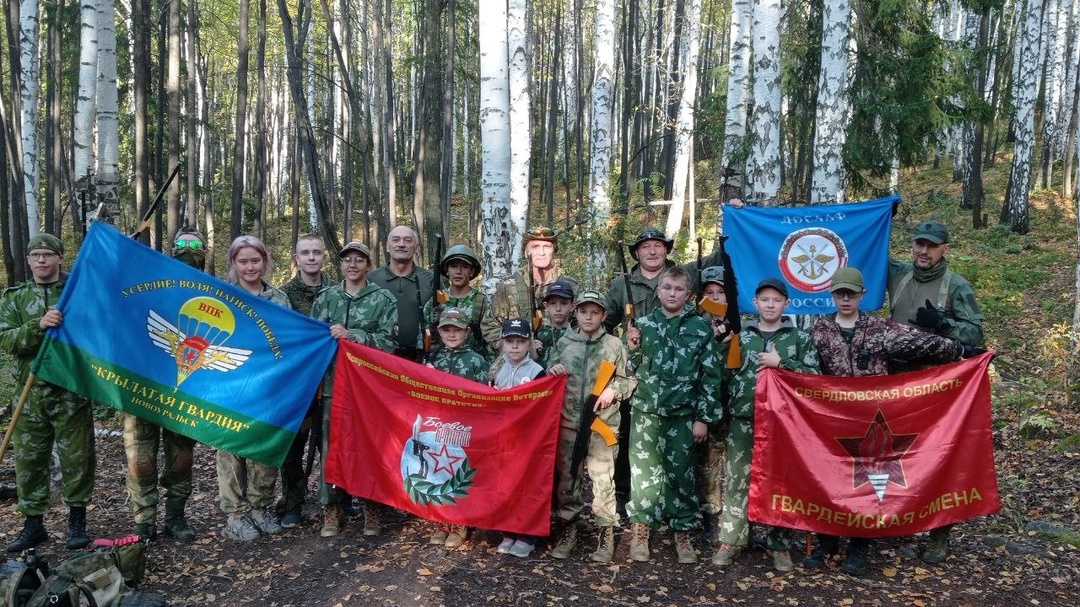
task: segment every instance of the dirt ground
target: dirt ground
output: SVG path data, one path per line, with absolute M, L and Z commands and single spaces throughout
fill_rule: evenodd
M 1004 509 L 999 514 L 963 523 L 955 529 L 951 555 L 944 566 L 929 566 L 916 559 L 925 538 L 880 540 L 872 550 L 869 573 L 853 579 L 834 567 L 825 572 L 796 566 L 794 573 L 776 574 L 765 551 L 758 549 L 743 554 L 731 567 L 719 568 L 708 562 L 713 549 L 698 542 L 699 564 L 682 566 L 676 562 L 670 531 L 653 534 L 651 563 L 630 563 L 626 557 L 628 540 L 619 535 L 614 565 L 589 563 L 596 533 L 586 532 L 570 560 L 552 560 L 543 542 L 527 560 L 496 554 L 497 532 L 479 532 L 462 549 L 453 551 L 426 545 L 431 526 L 397 511 L 386 514 L 384 533 L 371 539 L 360 535 L 360 524 L 351 521 L 338 538 L 320 539 L 321 511 L 310 496 L 301 527 L 248 543 L 230 542 L 219 535 L 226 518 L 218 511 L 213 449 L 197 447 L 196 491 L 189 505 L 189 518 L 199 535 L 194 545 L 161 538 L 151 546 L 143 588 L 164 594 L 171 605 L 351 606 L 372 605 L 463 606 L 483 605 L 839 605 L 1076 606 L 1080 600 L 1080 549 L 1042 534 L 1044 527 L 1079 529 L 1077 473 L 1080 453 L 1055 452 L 1037 442 L 1020 451 L 999 448 L 997 465 Z M 99 462 L 94 504 L 89 516 L 91 536 L 107 537 L 128 534 L 134 529 L 124 488 L 123 441 L 114 428 L 103 428 L 98 440 Z M 65 558 L 66 516 L 62 503 L 45 518 L 52 539 L 38 550 L 52 563 Z M 13 496 L 7 490 L 0 502 L 0 540 L 6 544 L 22 527 Z M 9 455 L 2 479 L 10 487 L 12 473 Z M 796 532 L 796 543 L 803 549 L 804 533 Z

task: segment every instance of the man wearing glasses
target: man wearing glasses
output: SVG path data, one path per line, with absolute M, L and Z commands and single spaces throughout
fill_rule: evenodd
M 163 452 L 163 457 L 160 481 L 165 497 L 164 535 L 185 543 L 194 542 L 195 534 L 184 515 L 186 503 L 192 492 L 192 469 L 194 440 L 127 413 L 123 413 L 124 441 L 128 467 L 126 481 L 137 533 L 145 539 L 155 539 L 157 535 L 156 518 L 158 501 L 158 448 L 160 442 Z M 173 241 L 172 257 L 196 269 L 204 270 L 206 253 L 202 234 L 194 228 L 186 227 L 178 231 Z
M 22 531 L 7 547 L 7 552 L 18 553 L 49 540 L 42 517 L 50 508 L 50 466 L 54 442 L 58 451 L 63 482 L 63 497 L 69 508 L 69 549 L 79 549 L 89 544 L 86 528 L 86 508 L 93 489 L 96 458 L 93 432 L 91 404 L 88 400 L 38 378 L 33 384 L 13 433 L 18 509 L 26 517 Z M 0 348 L 14 356 L 17 367 L 16 378 L 21 385 L 26 383 L 30 368 L 48 329 L 60 326 L 64 317 L 55 307 L 68 275 L 61 270 L 65 248 L 58 238 L 49 234 L 41 234 L 29 240 L 27 260 L 32 272 L 32 279 L 4 291 L 0 299 Z

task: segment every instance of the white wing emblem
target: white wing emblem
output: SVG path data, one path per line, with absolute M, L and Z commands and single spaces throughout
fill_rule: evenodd
M 213 333 L 212 338 L 219 343 L 212 342 L 204 335 L 187 335 L 155 311 L 150 310 L 147 319 L 147 327 L 148 335 L 152 343 L 173 357 L 178 366 L 177 387 L 192 373 L 200 369 L 211 369 L 224 372 L 235 370 L 246 362 L 252 354 L 251 350 L 223 346 L 221 342 L 228 338 L 229 334 Z

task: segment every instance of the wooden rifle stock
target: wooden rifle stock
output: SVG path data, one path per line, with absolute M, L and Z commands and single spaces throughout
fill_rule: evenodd
M 597 417 L 594 408 L 600 395 L 614 376 L 617 368 L 611 361 L 603 360 L 600 364 L 592 390 L 585 402 L 582 411 L 577 435 L 573 447 L 570 466 L 571 486 L 575 486 L 578 476 L 578 470 L 586 455 L 591 432 L 595 430 L 603 437 L 609 446 L 614 444 L 611 439 L 617 440 L 614 433 L 609 426 Z

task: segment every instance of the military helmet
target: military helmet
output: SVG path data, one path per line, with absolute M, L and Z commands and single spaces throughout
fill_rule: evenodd
M 634 242 L 629 245 L 629 250 L 632 257 L 637 261 L 637 248 L 644 242 L 650 240 L 657 240 L 663 243 L 668 254 L 670 254 L 673 249 L 674 240 L 666 238 L 663 232 L 657 228 L 653 227 L 648 227 L 641 231 Z
M 448 276 L 448 267 L 450 262 L 456 260 L 464 261 L 472 267 L 474 272 L 473 279 L 481 273 L 481 265 L 478 257 L 474 250 L 468 246 L 459 244 L 451 247 L 447 250 L 442 259 L 439 266 L 440 273 L 444 276 Z

